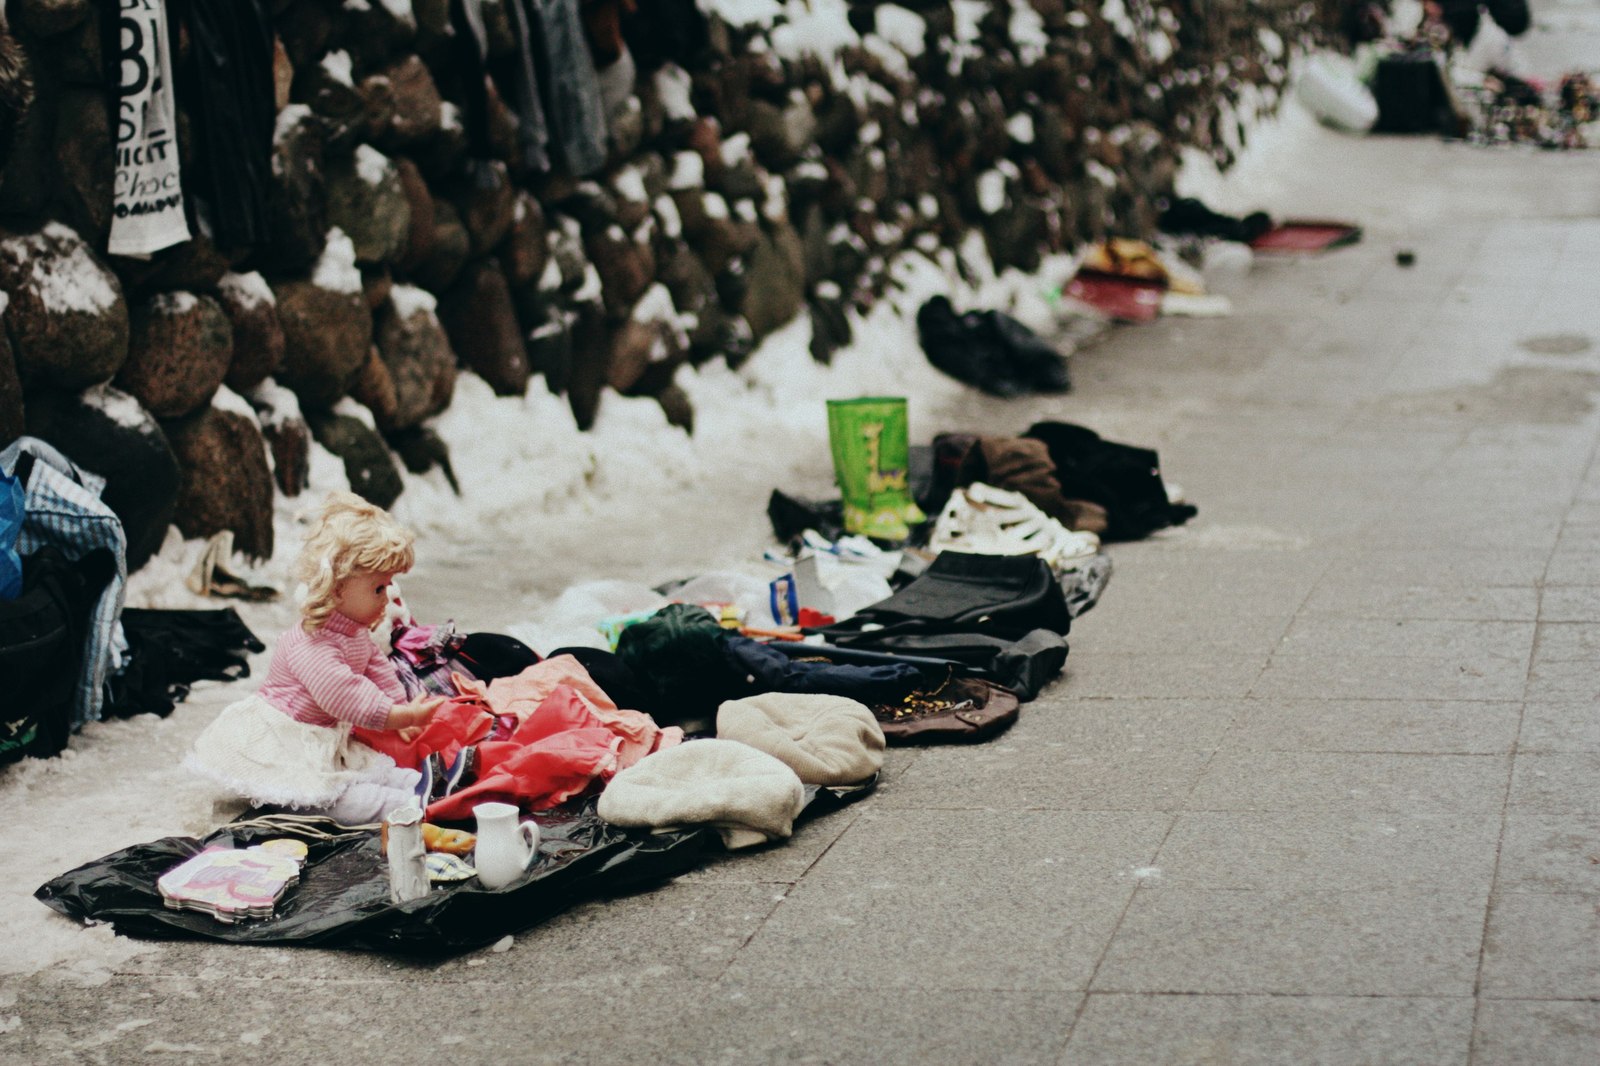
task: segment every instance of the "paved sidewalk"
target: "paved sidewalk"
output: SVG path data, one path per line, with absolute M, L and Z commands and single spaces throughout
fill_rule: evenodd
M 920 424 L 1018 431 L 1039 416 L 1086 422 L 1112 437 L 1155 446 L 1202 513 L 1190 528 L 1114 549 L 1116 572 L 1104 601 L 1075 628 L 1067 672 L 1000 741 L 972 748 L 895 752 L 875 797 L 804 828 L 788 846 L 723 860 L 649 894 L 580 907 L 492 952 L 428 967 L 350 953 L 172 943 L 137 957 L 106 984 L 86 989 L 55 973 L 0 987 L 0 1061 L 518 1062 L 1132 1063 L 1592 1064 L 1600 1055 L 1600 698 L 1600 311 L 1600 184 L 1595 157 L 1479 149 L 1424 140 L 1356 139 L 1304 128 L 1257 206 L 1365 222 L 1365 241 L 1314 260 L 1264 262 L 1232 288 L 1235 316 L 1122 329 L 1075 360 L 1076 393 L 1052 402 L 988 402 L 920 415 Z M 1415 267 L 1395 264 L 1399 246 L 1416 251 Z

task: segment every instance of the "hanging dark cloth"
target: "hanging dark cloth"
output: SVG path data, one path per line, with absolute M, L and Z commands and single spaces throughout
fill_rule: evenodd
M 507 5 L 518 45 L 514 54 L 491 63 L 490 72 L 502 95 L 514 109 L 518 119 L 518 161 L 521 167 L 532 172 L 544 172 L 550 168 L 548 127 L 539 93 L 538 70 L 542 60 L 540 39 L 536 37 L 538 23 L 529 13 L 527 5 L 530 0 L 508 0 Z
M 109 696 L 103 713 L 108 717 L 127 717 L 145 712 L 164 717 L 187 697 L 193 684 L 201 680 L 231 681 L 249 676 L 248 653 L 263 651 L 265 646 L 232 608 L 209 610 L 167 610 L 126 608 L 121 618 L 129 649 L 128 666 L 108 680 Z
M 276 113 L 273 68 L 274 45 L 270 19 L 262 0 L 171 0 L 171 13 L 188 32 L 189 50 L 177 73 L 179 94 L 192 119 L 195 174 L 184 179 L 203 223 L 210 226 L 213 243 L 224 249 L 247 247 L 265 241 L 267 229 L 267 201 L 271 183 L 271 156 Z
M 441 93 L 459 105 L 466 137 L 468 154 L 474 161 L 492 157 L 489 134 L 487 71 L 487 39 L 481 11 L 482 0 L 451 0 L 449 12 L 452 30 L 449 45 L 449 65 L 435 74 Z M 444 71 L 455 72 L 454 78 L 447 75 Z
M 544 46 L 542 61 L 536 63 L 545 111 L 550 130 L 552 160 L 574 177 L 585 177 L 604 167 L 607 153 L 607 129 L 598 78 L 578 9 L 578 0 L 529 0 L 530 36 Z
M 641 76 L 650 74 L 669 61 L 687 69 L 695 69 L 697 57 L 709 46 L 709 28 L 707 18 L 694 0 L 645 0 L 632 10 L 625 11 L 621 19 L 622 36 Z

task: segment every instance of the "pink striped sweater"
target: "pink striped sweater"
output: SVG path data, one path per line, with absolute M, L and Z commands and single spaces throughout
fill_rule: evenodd
M 345 615 L 335 612 L 314 635 L 297 625 L 284 632 L 273 653 L 267 675 L 257 695 L 299 722 L 332 727 L 342 723 L 373 729 L 384 729 L 391 707 L 407 699 L 394 666 L 374 643 L 369 631 Z

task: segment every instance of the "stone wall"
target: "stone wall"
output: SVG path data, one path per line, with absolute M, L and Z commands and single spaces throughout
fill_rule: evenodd
M 592 424 L 606 390 L 656 397 L 672 422 L 692 428 L 693 411 L 673 376 L 685 362 L 746 359 L 764 336 L 801 313 L 812 316 L 817 359 L 849 340 L 848 309 L 865 309 L 882 293 L 888 260 L 907 249 L 936 250 L 980 231 L 996 266 L 1022 268 L 1101 234 L 1146 235 L 1185 145 L 1230 161 L 1241 104 L 1274 106 L 1293 50 L 1320 36 L 1336 0 L 909 0 L 906 7 L 828 0 L 702 0 L 639 0 L 639 9 L 584 0 L 584 36 L 561 56 L 596 87 L 604 125 L 586 158 L 572 107 L 546 106 L 550 167 L 528 149 L 515 89 L 520 9 L 510 0 L 480 0 L 492 82 L 478 97 L 448 0 L 265 0 L 275 38 L 273 139 L 266 239 L 226 250 L 202 236 L 143 261 L 109 255 L 116 94 L 115 12 L 89 0 L 10 0 L 0 44 L 0 302 L 0 439 L 33 432 L 112 479 L 136 567 L 158 546 L 169 520 L 190 537 L 233 528 L 241 551 L 271 555 L 271 497 L 303 489 L 311 436 L 344 458 L 355 488 L 385 505 L 401 490 L 397 461 L 420 471 L 444 455 L 427 421 L 449 404 L 458 372 L 477 373 L 502 395 L 543 387 L 566 396 L 580 426 Z M 186 175 L 192 171 L 198 101 L 178 95 L 178 135 Z M 176 25 L 171 46 L 182 64 L 195 43 Z M 470 138 L 463 115 L 483 123 Z

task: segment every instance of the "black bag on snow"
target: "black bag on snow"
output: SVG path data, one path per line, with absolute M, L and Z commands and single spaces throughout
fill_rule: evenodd
M 947 297 L 936 295 L 924 303 L 917 315 L 919 340 L 930 363 L 946 374 L 996 396 L 1009 397 L 1031 393 L 1063 393 L 1071 390 L 1067 360 L 1058 349 L 1015 319 L 996 310 L 956 312 Z
M 107 679 L 108 694 L 101 714 L 106 718 L 148 713 L 166 717 L 188 695 L 194 682 L 205 680 L 231 681 L 250 676 L 248 655 L 266 648 L 232 608 L 185 610 L 125 608 L 121 616 L 130 658 L 121 672 Z
M 0 675 L 6 679 L 7 695 L 0 707 L 0 765 L 25 756 L 50 757 L 65 749 L 70 736 L 73 705 L 91 607 L 106 581 L 93 579 L 114 565 L 107 552 L 92 552 L 77 563 L 69 562 L 59 550 L 46 546 L 23 558 L 24 591 L 14 600 L 0 602 Z

